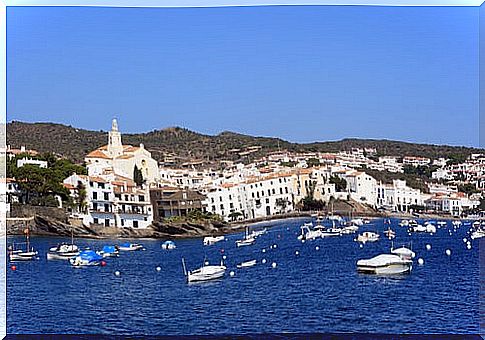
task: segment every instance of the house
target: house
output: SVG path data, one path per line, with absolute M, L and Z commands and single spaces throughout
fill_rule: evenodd
M 202 212 L 206 206 L 202 203 L 206 198 L 206 196 L 197 191 L 188 189 L 181 189 L 176 187 L 164 186 L 163 187 L 150 189 L 150 199 L 154 212 L 154 220 L 159 221 L 165 218 L 176 216 L 187 216 L 192 211 L 198 210 Z

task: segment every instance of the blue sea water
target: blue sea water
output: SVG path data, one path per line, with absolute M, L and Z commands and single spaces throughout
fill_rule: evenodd
M 397 232 L 395 247 L 411 242 L 416 255 L 412 272 L 407 275 L 388 277 L 359 274 L 356 270 L 356 261 L 390 251 L 391 243 L 382 233 L 387 227 L 381 219 L 360 228 L 359 232 L 367 230 L 381 232 L 380 242 L 366 244 L 362 249 L 353 239 L 356 235 L 328 238 L 302 243 L 297 240 L 300 225 L 310 219 L 294 219 L 258 225 L 268 226 L 268 233 L 258 238 L 253 246 L 237 248 L 234 242 L 242 237 L 242 233 L 226 236 L 226 240 L 211 246 L 203 246 L 202 239 L 176 240 L 177 248 L 171 251 L 161 249 L 162 240 L 133 240 L 144 245 L 145 251 L 123 252 L 119 258 L 108 259 L 106 267 L 71 268 L 67 261 L 46 261 L 46 254 L 49 247 L 70 239 L 34 237 L 31 244 L 40 252 L 40 260 L 27 263 L 17 263 L 15 271 L 7 269 L 7 333 L 66 333 L 172 335 L 305 332 L 312 333 L 479 333 L 479 240 L 472 241 L 472 249 L 468 250 L 462 238 L 469 238 L 469 224 L 454 231 L 450 222 L 433 236 L 426 233 L 408 235 L 406 228 L 398 227 L 398 219 L 391 219 L 391 228 Z M 205 257 L 212 265 L 220 262 L 223 249 L 228 269 L 223 279 L 207 283 L 187 284 L 183 272 L 181 258 L 185 258 L 189 270 L 199 268 Z M 121 240 L 101 240 L 75 239 L 78 246 L 99 249 L 106 244 L 120 244 Z M 256 258 L 257 266 L 237 270 L 235 264 Z M 417 264 L 418 257 L 425 260 L 423 267 Z M 446 256 L 445 249 L 452 250 L 451 256 Z M 19 238 L 9 238 L 9 242 L 23 240 Z M 426 250 L 426 244 L 431 244 L 431 250 Z M 122 274 L 118 277 L 114 275 L 115 270 Z

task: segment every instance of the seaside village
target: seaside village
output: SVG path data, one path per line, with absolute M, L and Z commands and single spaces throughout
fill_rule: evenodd
M 426 158 L 392 155 L 370 158 L 377 151 L 373 149 L 356 149 L 332 153 L 316 153 L 296 154 L 285 151 L 275 152 L 246 164 L 227 161 L 224 171 L 190 166 L 175 168 L 167 165 L 171 160 L 158 163 L 144 145 L 124 145 L 117 121 L 113 120 L 107 139 L 107 144 L 85 155 L 87 175 L 74 174 L 64 179 L 63 184 L 69 190 L 72 197 L 78 197 L 80 188 L 85 188 L 85 203 L 76 208 L 71 208 L 71 218 L 77 218 L 86 226 L 146 228 L 154 222 L 179 216 L 186 216 L 196 210 L 217 214 L 226 221 L 249 220 L 290 213 L 301 210 L 303 200 L 308 196 L 321 201 L 329 207 L 334 200 L 353 201 L 368 208 L 396 213 L 430 212 L 452 217 L 463 217 L 479 207 L 485 184 L 485 155 L 473 154 L 463 163 L 450 165 L 446 159 L 431 160 Z M 431 178 L 438 180 L 427 184 L 427 192 L 410 187 L 404 180 L 394 180 L 390 183 L 381 183 L 362 169 L 403 173 L 405 166 L 432 165 L 436 166 Z M 10 203 L 17 202 L 22 195 L 14 178 L 6 178 L 7 212 Z M 48 162 L 27 158 L 17 160 L 18 168 L 28 163 L 47 168 Z M 32 150 L 7 148 L 7 157 L 13 157 L 18 154 L 37 154 Z M 475 189 L 472 194 L 458 191 L 460 183 L 470 185 Z M 240 153 L 247 154 L 259 149 L 259 146 L 250 146 Z M 319 161 L 317 166 L 307 163 L 310 159 Z

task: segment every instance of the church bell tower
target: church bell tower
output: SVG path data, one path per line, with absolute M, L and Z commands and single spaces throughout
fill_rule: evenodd
M 109 150 L 107 150 L 111 157 L 117 157 L 122 155 L 123 153 L 123 147 L 121 139 L 121 134 L 118 129 L 118 124 L 116 119 L 112 119 L 112 127 L 110 133 L 109 131 L 108 149 Z

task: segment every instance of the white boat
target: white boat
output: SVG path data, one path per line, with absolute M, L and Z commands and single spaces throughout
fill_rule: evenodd
M 255 238 L 249 235 L 248 232 L 248 228 L 246 228 L 245 238 L 236 241 L 236 246 L 238 247 L 247 246 L 251 245 L 255 243 Z
M 356 240 L 358 242 L 362 243 L 371 242 L 375 242 L 379 240 L 379 234 L 372 232 L 366 231 L 368 232 L 364 232 L 361 234 L 359 234 Z
M 395 238 L 396 234 L 390 227 L 388 229 L 384 231 L 384 233 L 388 239 L 392 239 Z
M 364 223 L 363 219 L 359 218 L 355 218 L 357 219 L 351 219 L 351 224 L 358 226 L 362 226 Z
M 97 252 L 96 253 L 104 258 L 109 257 L 117 257 L 119 256 L 119 252 L 116 246 L 104 246 L 102 250 Z
M 212 280 L 221 278 L 225 275 L 226 268 L 222 261 L 219 266 L 213 265 L 208 265 L 206 262 L 201 268 L 191 271 L 187 271 L 184 258 L 182 258 L 182 262 L 184 271 L 184 275 L 186 276 L 188 282 L 196 282 Z
M 176 246 L 174 242 L 172 241 L 165 241 L 161 246 L 161 248 L 167 250 L 171 250 L 176 249 Z
M 298 237 L 299 240 L 312 240 L 323 237 L 322 236 L 322 232 L 320 229 L 316 229 L 320 226 L 317 226 L 315 230 L 310 229 L 311 227 L 309 226 L 313 226 L 312 224 L 308 225 L 309 224 L 305 224 L 300 227 L 301 229 L 301 233 Z
M 448 225 L 447 224 L 447 222 L 445 221 L 438 221 L 437 224 L 439 227 L 444 226 Z
M 427 227 L 419 224 L 418 225 L 411 227 L 410 230 L 412 232 L 427 232 Z
M 391 249 L 391 253 L 395 255 L 397 255 L 404 259 L 410 260 L 414 258 L 415 257 L 415 253 L 411 250 L 403 246 L 404 247 L 402 247 L 395 249 Z
M 430 223 L 426 224 L 426 232 L 431 233 L 436 233 L 437 229 L 436 226 Z
M 407 220 L 401 220 L 399 224 L 399 226 L 404 227 L 408 227 L 409 225 L 409 221 Z
M 377 256 L 370 259 L 364 259 L 357 261 L 357 268 L 358 272 L 374 274 L 384 274 L 389 275 L 406 273 L 412 271 L 412 260 L 406 259 L 398 255 L 394 254 L 382 254 Z
M 256 231 L 252 231 L 250 235 L 248 236 L 255 238 L 256 238 L 263 235 L 267 233 L 267 231 L 265 227 L 264 229 Z
M 476 230 L 472 232 L 470 237 L 472 238 L 470 239 L 478 239 L 484 237 L 485 237 L 485 230 L 479 229 L 480 230 Z
M 143 249 L 143 247 L 141 244 L 131 243 L 124 243 L 117 247 L 121 251 L 135 251 Z
M 94 266 L 100 265 L 101 261 L 104 257 L 91 250 L 86 250 L 82 252 L 78 255 L 78 256 L 70 258 L 69 261 L 71 265 L 71 266 L 75 267 Z
M 206 237 L 204 237 L 203 242 L 203 244 L 207 246 L 208 245 L 212 245 L 216 243 L 224 240 L 226 238 L 223 236 L 218 236 L 216 237 L 210 236 Z
M 12 244 L 8 251 L 10 261 L 14 262 L 17 261 L 29 261 L 35 259 L 38 254 L 39 253 L 32 248 L 30 246 L 29 230 L 27 229 L 25 230 L 26 238 L 26 249 L 25 251 L 20 249 L 15 249 L 15 243 Z
M 251 260 L 249 261 L 243 262 L 237 265 L 237 268 L 242 268 L 251 267 L 255 265 L 256 265 L 257 261 L 255 260 Z
M 77 245 L 71 244 L 61 244 L 57 246 L 50 248 L 48 253 L 47 254 L 47 259 L 50 260 L 58 259 L 62 260 L 66 260 L 79 255 L 80 253 L 79 248 Z
M 355 225 L 349 225 L 351 226 L 347 226 L 343 228 L 342 227 L 341 234 L 347 234 L 345 235 L 352 234 L 358 231 L 359 227 Z

